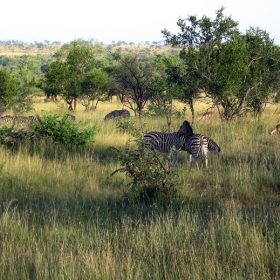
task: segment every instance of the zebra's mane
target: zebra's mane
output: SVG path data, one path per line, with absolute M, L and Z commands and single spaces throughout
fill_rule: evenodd
M 188 121 L 184 121 L 179 130 L 178 131 L 178 132 L 180 136 L 185 135 L 183 136 L 191 135 L 193 134 L 193 130 L 191 126 Z

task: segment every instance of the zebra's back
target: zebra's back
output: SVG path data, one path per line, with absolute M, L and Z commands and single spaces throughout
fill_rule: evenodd
M 0 125 L 2 125 L 9 124 L 13 122 L 13 117 L 10 115 L 4 115 L 6 116 L 1 116 L 0 119 Z
M 205 135 L 199 134 L 192 134 L 191 136 L 187 138 L 183 147 L 182 150 L 186 151 L 190 153 L 195 157 L 197 157 L 202 153 L 207 154 L 208 148 L 208 139 Z
M 177 132 L 173 133 L 153 132 L 148 132 L 144 137 L 143 139 L 150 148 L 152 148 L 160 152 L 166 153 L 170 152 L 174 145 L 176 149 L 180 149 L 182 148 L 182 144 L 179 136 Z
M 197 168 L 198 166 L 198 162 L 199 158 L 201 158 L 205 165 L 206 170 L 208 167 L 208 160 L 207 156 L 208 152 L 208 139 L 205 135 L 199 134 L 193 134 L 187 138 L 182 149 L 183 150 L 188 152 L 189 158 L 189 163 L 190 165 L 192 161 L 192 157 L 194 157 L 196 164 Z
M 130 116 L 130 112 L 128 110 L 124 109 L 120 110 L 115 110 L 109 113 L 105 116 L 104 120 L 107 120 L 119 117 L 125 118 L 129 118 Z

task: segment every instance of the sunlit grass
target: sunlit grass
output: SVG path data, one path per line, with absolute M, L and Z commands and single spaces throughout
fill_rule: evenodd
M 0 257 L 0 279 L 7 279 L 278 279 L 280 274 L 279 242 L 280 238 L 280 224 L 279 205 L 280 198 L 279 135 L 269 136 L 270 132 L 280 119 L 279 114 L 275 114 L 276 106 L 269 107 L 261 119 L 250 117 L 230 122 L 221 122 L 216 113 L 212 120 L 196 121 L 193 126 L 195 132 L 207 135 L 221 146 L 220 156 L 209 152 L 209 170 L 187 166 L 185 151 L 180 153 L 177 169 L 179 180 L 177 188 L 181 192 L 178 200 L 161 208 L 157 205 L 131 204 L 123 200 L 123 195 L 128 189 L 128 182 L 124 173 L 118 173 L 111 178 L 111 173 L 120 167 L 115 157 L 107 148 L 114 147 L 120 150 L 125 149 L 128 139 L 134 140 L 131 135 L 118 129 L 114 120 L 107 122 L 103 120 L 106 114 L 115 109 L 121 109 L 121 104 L 116 101 L 103 103 L 95 111 L 87 112 L 80 105 L 75 113 L 78 121 L 86 120 L 90 125 L 98 124 L 100 128 L 95 142 L 83 150 L 67 149 L 61 145 L 43 142 L 38 145 L 31 143 L 12 148 L 0 147 L 0 165 L 2 169 L 0 176 Z M 153 130 L 166 132 L 167 126 L 164 118 L 143 117 L 141 121 L 133 116 L 136 128 L 144 124 L 143 133 Z M 35 104 L 35 111 L 39 114 L 46 112 L 62 114 L 68 111 L 64 103 L 42 102 Z M 176 130 L 183 121 L 183 117 L 173 119 L 172 130 Z

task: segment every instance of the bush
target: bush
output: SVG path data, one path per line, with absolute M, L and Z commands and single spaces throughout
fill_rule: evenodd
M 114 171 L 111 175 L 121 172 L 125 173 L 129 180 L 130 180 L 128 184 L 129 190 L 126 194 L 127 199 L 132 202 L 138 202 L 163 204 L 164 205 L 173 201 L 178 197 L 178 190 L 175 188 L 178 182 L 178 178 L 176 170 L 171 164 L 169 159 L 163 155 L 159 155 L 154 151 L 150 150 L 143 145 L 142 137 L 135 140 L 137 144 L 138 148 L 134 150 L 130 150 L 130 142 L 128 142 L 124 151 L 121 151 L 115 148 L 111 148 L 111 152 L 118 156 L 121 166 L 122 167 Z
M 133 132 L 135 128 L 135 121 L 131 120 L 128 120 L 128 121 L 123 118 L 116 118 L 116 128 L 122 133 L 133 133 Z
M 6 144 L 9 140 L 11 136 L 13 131 L 13 127 L 8 127 L 4 125 L 4 126 L 0 128 L 0 144 Z
M 71 115 L 67 114 L 63 116 L 46 114 L 42 117 L 37 116 L 35 121 L 32 122 L 29 127 L 29 136 L 34 138 L 47 137 L 52 139 L 52 141 L 68 145 L 73 145 L 84 146 L 94 141 L 95 138 L 98 131 L 98 126 L 96 125 L 92 127 L 82 128 L 82 125 L 72 120 Z

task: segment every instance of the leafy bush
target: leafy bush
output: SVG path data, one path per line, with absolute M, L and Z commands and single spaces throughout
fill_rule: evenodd
M 68 144 L 75 145 L 84 146 L 94 141 L 96 135 L 98 131 L 98 126 L 96 125 L 92 127 L 82 128 L 81 124 L 77 123 L 71 119 L 71 115 L 67 114 L 62 117 L 58 115 L 51 115 L 47 114 L 42 117 L 37 116 L 36 120 L 31 123 L 29 127 L 29 136 L 34 138 L 41 137 L 47 137 L 52 139 L 52 141 L 68 145 Z
M 134 131 L 135 121 L 131 120 L 124 120 L 124 118 L 116 118 L 116 127 L 120 132 L 125 133 L 125 132 L 128 133 L 132 133 Z
M 4 125 L 3 127 L 0 127 L 0 144 L 4 144 L 8 142 L 12 134 L 13 128 L 14 127 L 8 127 Z
M 177 177 L 176 169 L 171 164 L 169 159 L 163 155 L 160 155 L 144 146 L 142 138 L 138 137 L 135 141 L 136 141 L 138 148 L 134 150 L 130 148 L 130 142 L 128 142 L 124 151 L 115 148 L 111 148 L 111 152 L 118 156 L 121 166 L 121 167 L 113 172 L 111 176 L 119 172 L 125 173 L 129 180 L 128 186 L 130 187 L 129 191 L 126 195 L 127 199 L 134 202 L 154 203 L 163 204 L 170 203 L 178 197 L 178 191 L 176 188 L 178 176 Z M 137 134 L 135 130 L 133 134 Z M 138 133 L 139 136 L 142 133 Z

